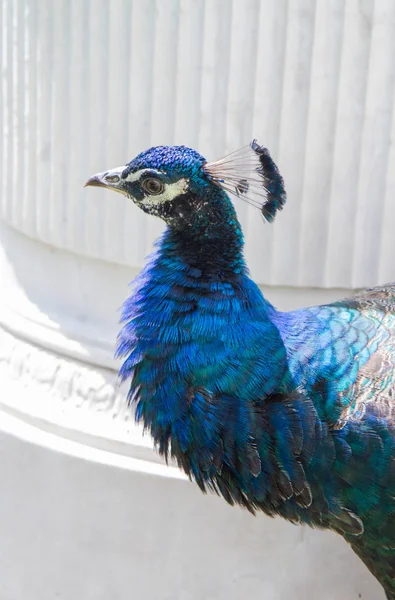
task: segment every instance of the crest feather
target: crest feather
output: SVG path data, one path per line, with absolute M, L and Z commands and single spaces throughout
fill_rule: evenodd
M 286 194 L 283 179 L 267 148 L 260 146 L 254 139 L 252 143 L 218 160 L 205 164 L 203 168 L 213 181 L 227 192 L 244 200 L 249 204 L 259 209 L 262 215 L 268 222 L 272 222 L 278 210 L 282 209 L 286 201 Z

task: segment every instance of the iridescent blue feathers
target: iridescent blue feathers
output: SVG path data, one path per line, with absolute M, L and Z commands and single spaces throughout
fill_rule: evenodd
M 191 177 L 198 174 L 202 166 L 207 161 L 198 152 L 185 146 L 157 146 L 148 149 L 142 152 L 129 163 L 125 168 L 125 177 L 128 173 L 135 172 L 141 169 L 149 168 L 158 170 L 173 176 L 179 174 Z

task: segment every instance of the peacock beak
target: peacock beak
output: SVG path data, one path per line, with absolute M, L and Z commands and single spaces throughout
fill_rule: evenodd
M 124 194 L 122 174 L 125 168 L 123 165 L 122 167 L 118 167 L 111 170 L 96 174 L 92 176 L 88 179 L 84 185 L 84 187 L 92 186 L 93 187 L 102 187 L 107 188 L 120 193 Z

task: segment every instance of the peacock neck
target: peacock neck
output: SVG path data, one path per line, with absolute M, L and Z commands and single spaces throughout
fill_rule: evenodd
M 247 272 L 245 261 L 243 255 L 244 237 L 234 207 L 225 192 L 215 189 L 209 195 L 200 197 L 192 195 L 187 203 L 196 207 L 193 219 L 180 220 L 175 226 L 170 225 L 162 239 L 162 252 L 176 256 L 187 265 L 200 271 L 203 278 L 220 281 L 231 279 Z M 204 205 L 204 210 L 198 209 Z

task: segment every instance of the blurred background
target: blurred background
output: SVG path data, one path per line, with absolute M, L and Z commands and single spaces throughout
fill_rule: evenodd
M 255 593 L 266 600 L 384 598 L 381 589 L 340 538 L 234 510 L 215 497 L 204 497 L 173 467 L 164 467 L 124 406 L 126 391 L 118 387 L 113 352 L 118 325 L 118 309 L 162 226 L 120 196 L 81 187 L 91 174 L 127 163 L 140 151 L 155 144 L 183 144 L 194 147 L 211 161 L 256 139 L 270 150 L 285 180 L 289 201 L 274 225 L 264 225 L 255 210 L 244 203 L 236 204 L 246 236 L 246 255 L 253 276 L 273 303 L 283 310 L 339 298 L 356 289 L 395 279 L 395 149 L 394 145 L 395 7 L 393 0 L 1 0 L 0 175 L 0 470 L 0 598 L 7 600 L 97 599 L 182 600 L 236 600 Z

